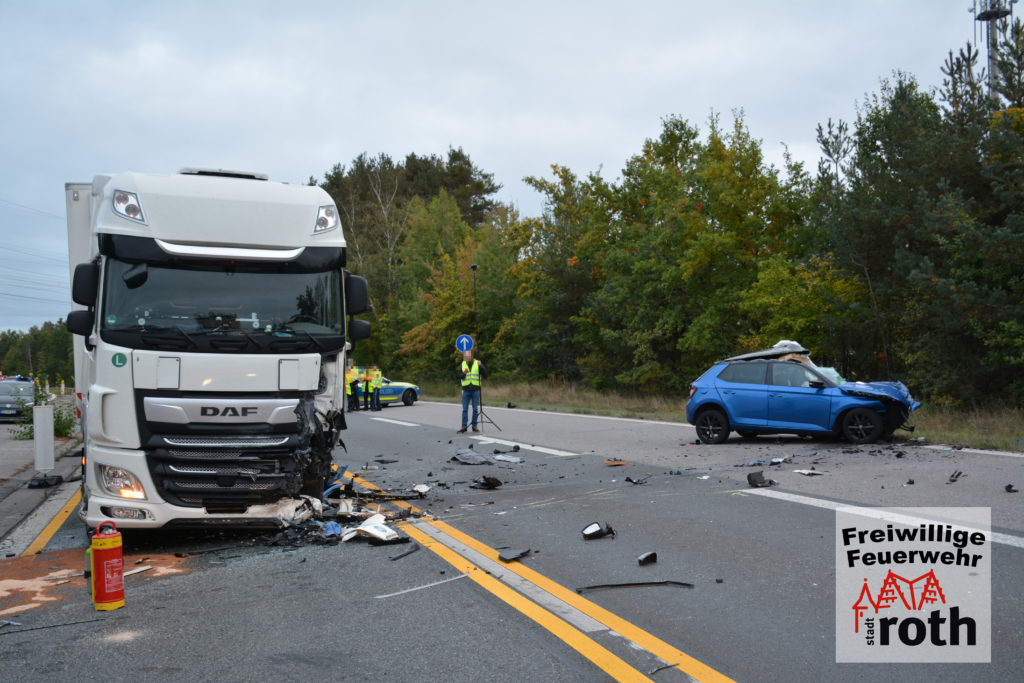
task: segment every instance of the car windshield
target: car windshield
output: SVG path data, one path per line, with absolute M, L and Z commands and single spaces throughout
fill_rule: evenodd
M 0 395 L 4 395 L 28 399 L 33 396 L 32 385 L 30 384 L 18 384 L 7 382 L 2 382 L 0 385 Z
M 845 383 L 846 381 L 833 367 L 824 367 L 816 366 L 816 370 L 830 381 L 837 385 Z
M 135 265 L 112 258 L 107 261 L 105 295 L 101 323 L 103 330 L 129 332 L 156 332 L 168 330 L 189 335 L 261 335 L 311 337 L 344 335 L 340 296 L 340 273 L 336 270 L 324 272 L 285 272 L 267 267 L 232 265 L 197 265 L 193 267 L 167 267 L 163 265 L 148 265 L 143 278 L 124 277 Z

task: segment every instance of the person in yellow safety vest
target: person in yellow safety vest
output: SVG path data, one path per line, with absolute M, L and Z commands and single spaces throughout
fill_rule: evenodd
M 363 405 L 362 410 L 366 411 L 371 409 L 372 386 L 372 371 L 370 367 L 367 367 L 363 369 L 361 377 Z
M 354 361 L 350 360 L 345 376 L 347 403 L 348 403 L 347 410 L 351 412 L 358 409 L 358 385 L 359 371 L 354 365 Z
M 382 382 L 383 376 L 377 364 L 373 364 L 371 372 L 371 388 L 372 392 L 371 409 L 375 411 L 381 411 L 380 396 L 380 390 L 382 387 Z
M 480 410 L 481 380 L 488 377 L 488 372 L 482 362 L 473 358 L 472 351 L 466 351 L 457 374 L 462 386 L 462 417 L 461 428 L 456 432 L 461 434 L 467 432 L 468 416 L 468 408 L 471 401 L 473 406 L 472 421 L 472 432 L 479 432 L 478 423 L 478 418 Z

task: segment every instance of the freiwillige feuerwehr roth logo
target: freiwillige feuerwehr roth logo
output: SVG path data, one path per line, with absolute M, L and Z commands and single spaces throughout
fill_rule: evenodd
M 989 663 L 991 658 L 991 508 L 862 508 L 853 506 L 836 509 L 836 662 L 902 662 L 911 663 L 948 662 Z

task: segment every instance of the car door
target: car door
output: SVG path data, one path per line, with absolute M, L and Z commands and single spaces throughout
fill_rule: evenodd
M 717 388 L 729 413 L 730 424 L 734 427 L 763 426 L 767 423 L 767 387 L 766 383 L 767 363 L 760 361 L 738 361 L 729 364 L 716 378 Z
M 811 386 L 811 382 L 823 382 L 822 378 L 804 364 L 796 361 L 780 361 L 771 363 L 769 383 L 767 392 L 768 424 L 772 428 L 798 431 L 821 431 L 829 429 L 831 402 L 831 392 L 826 388 L 818 388 Z

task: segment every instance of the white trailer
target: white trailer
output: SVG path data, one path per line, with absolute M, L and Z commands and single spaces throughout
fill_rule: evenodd
M 187 169 L 175 175 L 128 173 L 96 176 L 92 183 L 66 183 L 68 235 L 74 309 L 66 322 L 75 339 L 75 385 L 82 422 L 85 458 L 81 515 L 90 528 L 112 519 L 120 528 L 279 523 L 279 511 L 301 494 L 320 496 L 344 422 L 344 369 L 352 342 L 369 336 L 369 323 L 350 318 L 367 310 L 367 281 L 345 271 L 346 245 L 336 205 L 321 187 L 279 184 L 252 173 Z

